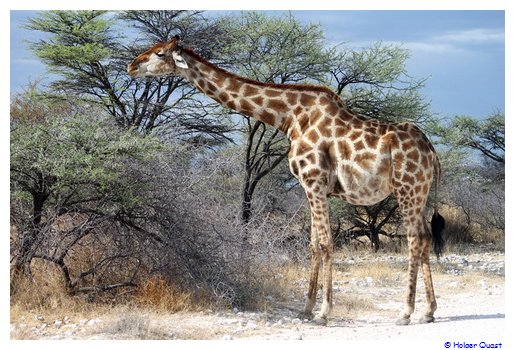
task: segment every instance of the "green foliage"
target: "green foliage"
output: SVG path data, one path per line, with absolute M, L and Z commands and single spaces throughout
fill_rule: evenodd
M 179 77 L 170 77 L 158 79 L 132 79 L 126 72 L 126 64 L 157 41 L 164 41 L 178 33 L 188 37 L 188 43 L 201 48 L 200 52 L 208 56 L 217 44 L 218 40 L 211 40 L 210 35 L 215 35 L 223 43 L 224 38 L 216 20 L 207 19 L 197 11 L 126 11 L 114 13 L 103 11 L 42 11 L 28 21 L 25 27 L 46 34 L 40 41 L 30 43 L 30 48 L 47 66 L 48 70 L 60 77 L 50 83 L 51 90 L 46 93 L 58 98 L 67 98 L 71 95 L 102 107 L 111 116 L 117 124 L 127 128 L 136 127 L 143 133 L 151 133 L 157 126 L 173 124 L 173 137 L 216 145 L 226 142 L 229 138 L 225 134 L 232 128 L 226 117 L 212 113 L 215 104 L 198 97 L 199 93 Z M 124 35 L 118 34 L 117 28 L 132 27 Z
M 221 21 L 226 31 L 231 34 L 231 41 L 221 48 L 220 54 L 236 69 L 237 73 L 262 82 L 277 83 L 295 83 L 304 82 L 308 80 L 321 82 L 325 80 L 331 58 L 331 51 L 325 49 L 325 39 L 321 26 L 313 24 L 303 25 L 291 14 L 286 14 L 279 16 L 268 16 L 260 12 L 246 11 L 241 13 L 238 17 L 228 16 Z
M 106 11 L 41 11 L 37 17 L 29 20 L 26 26 L 27 29 L 42 31 L 51 34 L 50 40 L 43 40 L 31 44 L 31 48 L 35 55 L 43 60 L 53 72 L 66 75 L 70 78 L 77 79 L 82 75 L 87 73 L 78 71 L 79 67 L 92 66 L 103 60 L 108 59 L 113 53 L 115 46 L 113 39 L 113 35 L 110 31 L 112 21 L 105 18 Z
M 410 56 L 410 52 L 398 45 L 385 44 L 380 41 L 369 47 L 358 49 L 339 48 L 335 62 L 331 69 L 331 83 L 335 88 L 336 92 L 344 97 L 348 105 L 354 112 L 371 117 L 392 122 L 398 122 L 413 121 L 423 127 L 433 119 L 429 109 L 429 105 L 420 93 L 420 89 L 424 86 L 425 79 L 414 79 L 408 75 L 405 65 Z
M 441 142 L 450 146 L 462 149 L 465 148 L 476 150 L 480 152 L 486 157 L 496 162 L 504 164 L 505 160 L 505 120 L 504 113 L 498 112 L 483 119 L 478 119 L 467 116 L 457 116 L 450 121 L 447 125 L 436 125 L 434 128 L 435 133 L 441 137 Z
M 370 47 L 358 50 L 346 50 L 341 53 L 342 57 L 339 58 L 346 68 L 346 75 L 347 79 L 353 79 L 358 84 L 360 80 L 369 84 L 380 85 L 390 84 L 403 76 L 406 72 L 405 67 L 405 63 L 410 56 L 409 50 L 405 49 L 397 45 L 386 45 L 380 42 L 376 42 Z
M 100 112 L 83 106 L 72 113 L 65 115 L 54 115 L 50 106 L 48 119 L 40 122 L 14 121 L 11 133 L 11 189 L 16 198 L 28 198 L 28 194 L 32 194 L 43 191 L 48 194 L 47 205 L 57 205 L 66 210 L 95 210 L 113 213 L 132 207 L 144 200 L 140 195 L 144 183 L 128 182 L 129 164 L 137 162 L 143 162 L 154 157 L 161 146 L 157 141 L 149 137 L 139 137 L 129 130 L 124 131 L 112 125 L 107 118 L 94 116 Z M 60 108 L 54 107 L 54 112 L 58 112 Z

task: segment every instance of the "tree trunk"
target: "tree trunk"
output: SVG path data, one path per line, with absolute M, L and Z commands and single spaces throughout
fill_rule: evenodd
M 371 247 L 374 252 L 377 252 L 379 249 L 380 248 L 379 231 L 375 229 L 370 229 L 370 236 L 369 236 L 371 243 Z
M 253 192 L 251 184 L 250 176 L 246 171 L 245 176 L 245 181 L 243 190 L 242 207 L 242 211 L 241 216 L 242 222 L 244 225 L 249 224 L 252 213 L 252 202 Z
M 39 190 L 32 192 L 33 203 L 32 226 L 21 232 L 19 237 L 20 247 L 18 254 L 14 262 L 11 272 L 10 280 L 11 294 L 15 293 L 15 287 L 18 280 L 22 275 L 30 276 L 30 264 L 35 253 L 36 253 L 37 243 L 41 229 L 42 216 L 44 204 L 49 196 L 46 182 L 42 174 L 38 172 Z
M 252 124 L 247 117 L 248 125 L 248 140 L 246 148 L 245 161 L 245 176 L 242 197 L 242 208 L 241 219 L 244 224 L 249 224 L 252 214 L 252 199 L 255 191 L 261 179 L 271 172 L 286 158 L 289 151 L 289 145 L 284 144 L 280 131 L 276 129 L 272 131 L 263 123 L 259 121 Z

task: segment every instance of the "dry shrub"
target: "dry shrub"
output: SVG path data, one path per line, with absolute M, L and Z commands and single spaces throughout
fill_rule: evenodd
M 86 292 L 93 289 L 97 286 L 107 286 L 130 281 L 136 283 L 138 273 L 146 260 L 139 252 L 138 245 L 141 244 L 133 235 L 123 234 L 111 228 L 106 228 L 103 230 L 89 235 L 83 238 L 74 245 L 65 259 L 65 262 L 70 272 L 71 278 L 76 284 L 75 288 L 77 292 Z M 121 292 L 124 292 L 123 287 Z M 117 292 L 112 291 L 112 294 Z
M 472 234 L 471 228 L 471 224 L 470 220 L 460 209 L 455 207 L 445 206 L 442 210 L 442 215 L 445 219 L 445 227 L 444 236 L 445 242 L 448 247 L 456 244 L 465 243 L 470 243 L 474 242 L 474 238 Z
M 22 311 L 27 311 L 31 310 L 39 312 L 64 308 L 71 310 L 76 310 L 80 303 L 77 299 L 69 296 L 64 285 L 60 271 L 56 268 L 54 264 L 39 260 L 34 260 L 31 265 L 32 274 L 32 278 L 24 275 L 19 277 L 15 286 L 16 290 L 12 291 L 11 304 L 16 309 Z
M 163 311 L 172 312 L 185 311 L 199 308 L 198 297 L 193 296 L 192 292 L 183 290 L 174 285 L 169 283 L 161 276 L 154 276 L 142 283 L 137 289 L 135 295 L 135 302 L 139 305 Z
M 397 280 L 400 272 L 405 273 L 406 268 L 401 266 L 394 266 L 380 262 L 372 262 L 365 265 L 352 265 L 349 270 L 354 278 L 372 277 L 376 281 L 380 281 L 381 283 L 388 282 L 398 282 Z
M 491 245 L 493 249 L 504 249 L 505 236 L 503 230 L 493 227 L 487 227 L 477 222 L 474 218 L 467 215 L 463 210 L 458 207 L 444 206 L 441 211 L 446 221 L 446 226 L 444 231 L 445 247 L 446 247 L 444 252 L 447 252 L 459 250 L 461 245 L 478 243 Z
M 347 295 L 339 297 L 337 303 L 336 301 L 336 306 L 339 314 L 345 315 L 345 317 L 354 316 L 361 316 L 364 312 L 369 311 L 373 311 L 377 310 L 377 308 L 372 300 L 362 297 L 356 296 Z
M 71 317 L 76 314 L 84 315 L 93 309 L 93 305 L 86 303 L 84 296 L 71 296 L 67 293 L 60 273 L 53 264 L 39 260 L 32 261 L 31 267 L 33 274 L 32 278 L 22 275 L 17 280 L 15 293 L 12 294 L 10 302 L 10 316 L 11 322 L 19 323 L 32 324 L 36 322 L 34 316 L 41 315 L 48 320 L 62 319 L 66 316 Z M 19 331 L 12 333 L 12 339 L 29 339 L 33 336 L 32 332 L 25 332 L 20 327 Z
M 127 307 L 123 307 L 117 311 L 117 315 L 122 315 L 106 323 L 102 330 L 103 333 L 111 334 L 115 339 L 161 340 L 170 339 L 171 335 L 164 330 L 160 325 L 151 321 L 154 315 L 142 314 L 140 310 L 132 310 Z

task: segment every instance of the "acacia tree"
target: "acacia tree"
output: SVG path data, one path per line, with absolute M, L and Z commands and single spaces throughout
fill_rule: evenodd
M 464 224 L 460 232 L 450 232 L 452 239 L 459 241 L 465 239 L 473 239 L 469 235 L 468 229 L 472 223 L 477 223 L 489 228 L 504 230 L 505 212 L 505 124 L 504 113 L 498 111 L 485 118 L 474 118 L 467 116 L 457 116 L 443 125 L 435 125 L 434 130 L 439 137 L 439 141 L 444 147 L 446 155 L 443 159 L 447 166 L 445 189 L 445 199 L 454 206 L 460 209 L 464 217 Z
M 28 21 L 26 28 L 49 34 L 46 38 L 31 44 L 31 49 L 47 66 L 50 72 L 63 78 L 52 81 L 49 88 L 63 98 L 70 94 L 99 105 L 113 117 L 117 124 L 127 128 L 136 127 L 140 132 L 149 133 L 160 126 L 174 126 L 167 130 L 180 138 L 202 137 L 206 143 L 218 143 L 227 141 L 227 132 L 231 130 L 230 121 L 218 113 L 213 113 L 216 105 L 209 102 L 181 78 L 171 76 L 158 79 L 132 79 L 126 72 L 126 64 L 156 41 L 164 42 L 176 34 L 187 36 L 187 44 L 201 47 L 204 55 L 209 55 L 219 42 L 212 37 L 223 39 L 223 34 L 216 20 L 205 18 L 199 11 L 126 11 L 114 15 L 105 11 L 43 11 Z M 119 26 L 127 26 L 131 29 L 129 38 L 124 37 L 116 31 Z
M 501 164 L 505 164 L 505 118 L 504 113 L 497 112 L 488 117 L 479 119 L 466 116 L 456 116 L 446 125 L 435 125 L 434 132 L 441 137 L 440 142 L 455 148 L 467 148 L 476 151 L 493 161 Z
M 156 139 L 139 137 L 129 130 L 122 130 L 110 122 L 98 109 L 69 102 L 43 103 L 34 91 L 14 98 L 11 107 L 11 135 L 10 142 L 11 224 L 18 231 L 11 247 L 11 261 L 12 265 L 11 286 L 23 274 L 30 274 L 31 261 L 35 258 L 46 260 L 56 265 L 61 271 L 68 292 L 73 293 L 78 291 L 81 282 L 120 257 L 128 258 L 130 249 L 118 249 L 96 261 L 92 267 L 80 273 L 76 279 L 72 278 L 66 260 L 76 245 L 88 238 L 110 230 L 123 229 L 123 224 L 138 219 L 131 214 L 143 200 L 142 195 L 147 184 L 144 179 L 131 177 L 131 167 L 150 159 L 160 146 Z M 109 288 L 133 284 L 130 279 L 104 288 Z
M 389 45 L 377 42 L 368 47 L 361 49 L 340 49 L 335 60 L 335 64 L 330 68 L 330 84 L 334 86 L 335 92 L 343 97 L 348 107 L 356 113 L 384 121 L 395 122 L 414 122 L 422 126 L 434 120 L 434 116 L 430 113 L 429 106 L 420 93 L 420 89 L 424 86 L 425 79 L 414 79 L 408 75 L 405 64 L 410 55 L 409 51 L 398 45 Z

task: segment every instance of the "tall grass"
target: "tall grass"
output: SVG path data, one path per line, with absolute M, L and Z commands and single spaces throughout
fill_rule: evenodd
M 494 227 L 489 227 L 480 224 L 472 217 L 466 215 L 461 209 L 456 207 L 444 206 L 441 211 L 446 221 L 446 226 L 444 232 L 445 248 L 444 253 L 456 252 L 460 252 L 471 245 L 476 245 L 480 248 L 485 249 L 504 250 L 505 246 L 505 238 L 504 231 Z

